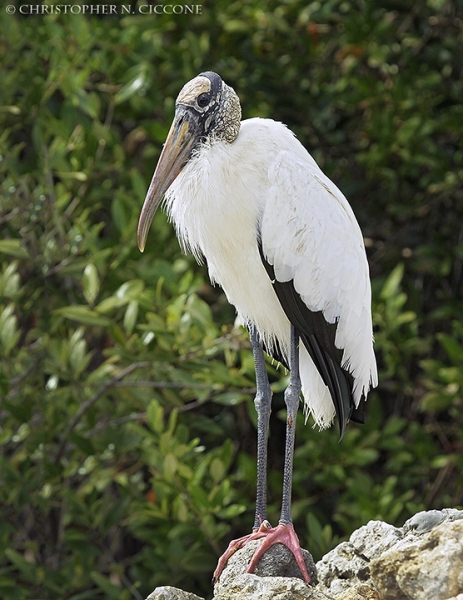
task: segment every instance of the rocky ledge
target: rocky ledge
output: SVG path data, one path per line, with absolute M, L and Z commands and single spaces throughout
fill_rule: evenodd
M 214 600 L 357 600 L 463 600 L 463 510 L 445 509 L 419 512 L 399 529 L 381 521 L 371 521 L 353 533 L 348 541 L 340 544 L 321 559 L 315 566 L 309 553 L 305 551 L 305 562 L 315 584 L 308 587 L 300 577 L 300 573 L 291 554 L 284 546 L 278 545 L 269 549 L 260 561 L 255 574 L 247 574 L 246 569 L 255 547 L 250 544 L 231 557 L 214 589 Z M 156 588 L 146 600 L 203 600 L 194 594 L 168 586 Z

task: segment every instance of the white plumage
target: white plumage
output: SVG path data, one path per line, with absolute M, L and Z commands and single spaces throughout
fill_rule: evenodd
M 276 278 L 283 282 L 294 280 L 294 287 L 310 310 L 322 312 L 329 323 L 338 323 L 335 344 L 343 350 L 343 365 L 354 377 L 353 395 L 356 404 L 377 382 L 376 362 L 373 352 L 369 276 L 362 235 L 352 210 L 342 193 L 323 173 L 308 152 L 285 126 L 270 119 L 253 118 L 242 122 L 238 136 L 232 144 L 219 140 L 201 145 L 166 192 L 167 210 L 175 225 L 180 242 L 198 258 L 205 256 L 211 281 L 220 284 L 243 323 L 253 323 L 268 346 L 277 338 L 286 357 L 289 349 L 290 324 L 275 293 L 259 254 L 257 240 L 260 235 L 265 258 L 274 266 Z M 300 345 L 301 377 L 306 410 L 312 414 L 317 425 L 324 427 L 331 425 L 335 412 L 330 394 L 305 347 Z
M 253 533 L 233 541 L 220 560 L 213 576 L 217 581 L 230 555 L 253 539 L 264 539 L 248 566 L 248 573 L 253 571 L 263 553 L 274 544 L 283 543 L 292 551 L 306 582 L 311 581 L 292 522 L 291 511 L 291 489 L 295 426 L 302 384 L 305 412 L 313 415 L 316 424 L 326 428 L 337 414 L 342 436 L 349 420 L 364 421 L 363 409 L 357 408 L 377 379 L 373 343 L 369 273 L 361 231 L 346 198 L 323 173 L 309 154 L 285 126 L 272 120 L 255 118 L 241 122 L 241 110 L 238 96 L 216 73 L 205 72 L 186 84 L 177 98 L 175 117 L 148 191 L 139 221 L 138 238 L 140 250 L 144 249 L 151 220 L 163 197 L 183 248 L 207 263 L 211 281 L 221 285 L 243 324 L 249 328 L 256 366 L 257 452 L 257 481 L 256 508 Z M 290 380 L 284 396 L 287 409 L 282 507 L 279 525 L 272 529 L 266 520 L 267 444 L 272 397 L 263 357 L 263 346 L 290 368 Z

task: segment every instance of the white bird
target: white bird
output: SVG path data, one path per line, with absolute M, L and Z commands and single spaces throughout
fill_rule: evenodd
M 230 555 L 251 539 L 265 538 L 251 561 L 248 571 L 252 572 L 262 554 L 274 543 L 283 543 L 293 552 L 306 582 L 310 580 L 291 518 L 291 489 L 295 418 L 302 388 L 305 415 L 311 414 L 319 428 L 328 427 L 337 415 L 342 436 L 349 420 L 363 421 L 363 403 L 370 388 L 378 385 L 373 343 L 369 270 L 361 231 L 348 201 L 286 126 L 270 119 L 252 118 L 241 122 L 241 109 L 238 95 L 214 72 L 204 72 L 186 84 L 178 95 L 174 119 L 144 202 L 138 228 L 138 244 L 141 251 L 145 248 L 149 228 L 155 212 L 163 198 L 183 249 L 191 251 L 199 261 L 206 261 L 211 281 L 220 285 L 250 333 L 256 366 L 258 429 L 257 492 L 253 533 L 232 542 L 220 560 L 214 576 L 218 577 Z M 271 394 L 263 356 L 263 349 L 290 369 L 290 382 L 285 394 L 287 425 L 282 507 L 279 525 L 271 529 L 266 519 L 266 466 Z

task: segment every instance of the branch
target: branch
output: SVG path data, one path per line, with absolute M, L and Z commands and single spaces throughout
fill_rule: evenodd
M 55 464 L 60 460 L 67 442 L 67 438 L 77 425 L 83 416 L 105 393 L 109 389 L 114 386 L 123 379 L 137 369 L 144 367 L 149 366 L 149 362 L 136 362 L 124 369 L 115 377 L 104 384 L 93 396 L 83 403 L 69 424 L 64 433 L 59 446 L 55 458 Z

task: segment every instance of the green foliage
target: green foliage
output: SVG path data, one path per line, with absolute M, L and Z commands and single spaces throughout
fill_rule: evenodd
M 185 82 L 203 69 L 215 69 L 239 92 L 245 117 L 268 116 L 286 122 L 351 201 L 365 234 L 373 281 L 373 307 L 381 386 L 369 397 L 367 425 L 350 427 L 340 444 L 335 430 L 316 432 L 299 417 L 294 482 L 294 520 L 301 540 L 318 558 L 357 527 L 376 517 L 398 524 L 419 509 L 462 505 L 463 440 L 462 401 L 463 323 L 462 319 L 463 109 L 462 20 L 451 0 L 399 3 L 348 0 L 205 3 L 199 15 L 143 14 L 144 2 L 132 2 L 133 14 L 101 15 L 11 15 L 1 10 L 0 208 L 0 596 L 19 600 L 29 598 L 143 598 L 157 585 L 177 585 L 207 596 L 214 563 L 230 538 L 245 534 L 252 524 L 255 487 L 255 431 L 253 363 L 246 334 L 233 327 L 234 313 L 218 290 L 211 289 L 204 269 L 180 254 L 172 228 L 161 213 L 156 215 L 145 254 L 138 254 L 135 234 L 140 206 L 172 117 L 175 96 Z M 269 517 L 279 519 L 282 460 L 284 375 L 269 363 L 275 393 L 270 442 Z

